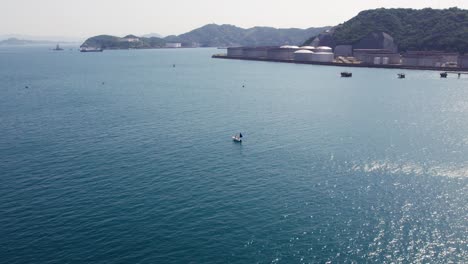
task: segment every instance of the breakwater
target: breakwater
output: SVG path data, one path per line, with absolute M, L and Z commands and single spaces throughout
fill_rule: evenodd
M 299 61 L 295 60 L 284 60 L 278 59 L 260 58 L 246 57 L 234 56 L 230 56 L 223 54 L 216 54 L 212 56 L 212 58 L 221 59 L 226 59 L 245 60 L 254 61 L 277 62 L 285 63 L 306 64 L 315 65 L 330 66 L 347 67 L 370 68 L 398 69 L 415 70 L 425 70 L 442 71 L 446 71 L 467 72 L 468 68 L 444 67 L 432 67 L 414 66 L 410 66 L 398 64 L 377 64 L 355 63 L 349 63 L 327 62 Z

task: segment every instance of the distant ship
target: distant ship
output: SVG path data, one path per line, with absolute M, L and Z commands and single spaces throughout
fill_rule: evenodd
M 55 48 L 52 50 L 57 51 L 62 51 L 65 50 L 58 45 L 60 44 L 57 44 Z
M 80 52 L 102 52 L 103 50 L 102 48 L 88 47 L 81 47 L 80 50 Z

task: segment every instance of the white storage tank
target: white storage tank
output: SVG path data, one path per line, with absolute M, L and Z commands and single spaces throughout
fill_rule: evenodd
M 330 52 L 316 52 L 311 55 L 312 57 L 312 61 L 319 62 L 333 62 L 334 60 L 334 54 Z
M 313 61 L 313 54 L 315 53 L 309 50 L 299 50 L 294 52 L 294 60 L 297 61 Z
M 313 46 L 301 46 L 300 49 L 303 50 L 307 50 L 314 51 L 317 49 Z
M 318 54 L 318 52 L 331 53 L 333 52 L 333 49 L 330 47 L 324 46 L 320 46 L 315 49 L 315 50 Z
M 381 64 L 381 57 L 374 57 L 374 64 L 376 65 Z
M 299 49 L 299 47 L 297 46 L 288 45 L 284 45 L 279 48 L 288 49 Z

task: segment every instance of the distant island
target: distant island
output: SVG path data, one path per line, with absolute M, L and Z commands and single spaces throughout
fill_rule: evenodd
M 245 29 L 231 25 L 222 25 L 210 24 L 178 36 L 168 36 L 164 38 L 129 35 L 123 37 L 119 37 L 107 35 L 101 35 L 89 38 L 81 46 L 83 47 L 109 49 L 143 49 L 173 47 L 218 47 L 241 46 L 270 46 L 286 44 L 292 44 L 296 45 L 305 42 L 309 36 L 318 34 L 331 27 L 324 27 L 304 29 L 290 28 L 292 29 L 278 29 L 270 27 L 256 27 Z
M 0 45 L 9 45 L 13 46 L 22 45 L 55 45 L 56 43 L 57 42 L 49 41 L 30 40 L 19 39 L 17 38 L 8 38 L 8 39 L 0 41 Z

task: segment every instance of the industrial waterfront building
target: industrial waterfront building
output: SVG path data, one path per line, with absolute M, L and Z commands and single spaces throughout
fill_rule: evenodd
M 410 51 L 403 53 L 398 52 L 398 46 L 395 42 L 392 36 L 385 32 L 372 32 L 358 41 L 352 44 L 342 45 L 337 45 L 331 37 L 332 31 L 325 31 L 312 40 L 309 45 L 300 47 L 288 45 L 272 47 L 233 47 L 227 49 L 227 55 L 215 55 L 215 57 L 222 58 L 229 58 L 272 61 L 329 65 L 363 67 L 398 68 L 443 70 L 448 71 L 454 69 L 468 70 L 468 54 L 460 55 L 456 53 L 452 53 L 436 51 Z
M 388 67 L 429 68 L 434 69 L 439 68 L 447 70 L 453 68 L 468 69 L 468 55 L 459 55 L 456 53 L 451 53 L 432 51 L 419 51 L 407 52 L 403 54 L 387 49 L 353 49 L 351 45 L 346 45 L 336 46 L 334 51 L 331 47 L 323 46 L 304 46 L 300 47 L 296 46 L 286 45 L 278 47 L 233 47 L 227 48 L 227 58 L 250 59 L 256 60 L 277 61 L 318 64 L 339 65 L 350 65 L 373 66 Z
M 433 51 L 414 51 L 412 52 L 407 52 L 402 55 L 402 64 L 405 66 L 433 67 L 457 67 L 459 54 L 455 53 L 449 53 Z
M 392 64 L 401 64 L 401 58 L 400 54 L 395 52 L 383 49 L 355 49 L 353 52 L 353 56 L 358 60 L 365 64 L 372 64 L 376 65 L 381 64 L 385 65 Z
M 468 54 L 464 54 L 466 55 L 460 55 L 458 59 L 458 66 L 459 68 L 463 68 L 468 69 Z

